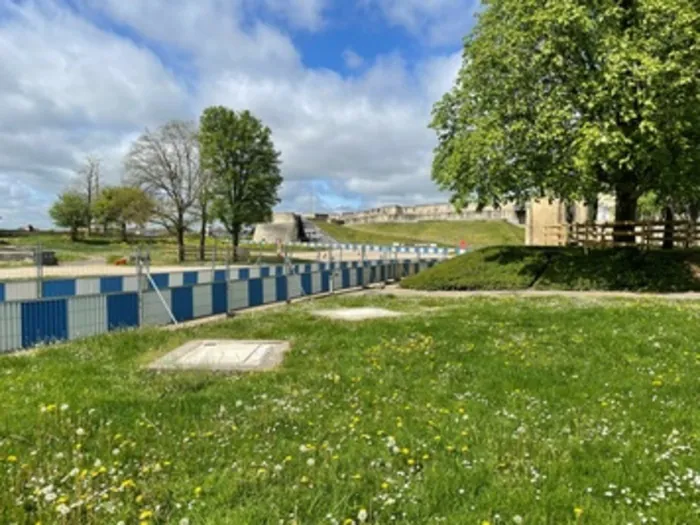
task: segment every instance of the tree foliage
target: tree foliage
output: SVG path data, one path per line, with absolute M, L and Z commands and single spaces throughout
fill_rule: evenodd
M 69 228 L 71 235 L 71 240 L 76 241 L 79 228 L 86 227 L 89 220 L 89 207 L 87 199 L 84 195 L 76 191 L 67 191 L 59 195 L 57 200 L 50 209 L 49 213 L 55 224 L 60 227 Z
M 279 154 L 274 148 L 270 129 L 264 125 L 247 110 L 239 113 L 224 107 L 212 107 L 205 110 L 201 118 L 199 137 L 203 169 L 208 171 L 211 177 L 212 213 L 226 228 L 231 235 L 235 246 L 238 246 L 241 227 L 245 224 L 263 222 L 270 219 L 273 207 L 279 202 L 278 189 L 282 181 Z
M 154 221 L 162 225 L 177 238 L 179 260 L 184 261 L 184 236 L 190 224 L 196 220 L 196 216 L 192 214 L 193 208 L 199 197 L 203 181 L 200 166 L 199 151 L 196 126 L 192 123 L 179 121 L 172 121 L 153 131 L 146 130 L 133 144 L 124 162 L 130 184 L 141 188 L 147 192 L 154 202 Z
M 455 87 L 435 105 L 431 127 L 437 132 L 438 141 L 433 164 L 433 179 L 444 189 L 451 191 L 458 206 L 474 200 L 481 204 L 520 201 L 543 196 L 567 199 L 591 199 L 600 192 L 617 196 L 617 220 L 635 219 L 637 198 L 651 190 L 662 197 L 686 197 L 700 194 L 700 9 L 692 0 L 559 0 L 545 3 L 537 0 L 486 0 L 476 27 L 465 41 L 462 66 Z
M 95 204 L 95 215 L 103 224 L 119 224 L 123 241 L 127 242 L 127 226 L 131 224 L 143 227 L 151 219 L 154 208 L 154 203 L 145 191 L 137 187 L 122 186 L 105 188 Z

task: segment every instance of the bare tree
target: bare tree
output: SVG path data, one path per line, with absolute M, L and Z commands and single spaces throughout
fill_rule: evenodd
M 178 261 L 184 261 L 184 240 L 187 229 L 196 218 L 192 211 L 200 196 L 203 182 L 201 174 L 196 127 L 194 123 L 179 121 L 172 121 L 153 131 L 146 130 L 133 144 L 124 162 L 129 182 L 144 189 L 155 201 L 154 222 L 162 225 L 172 234 L 176 236 L 178 247 Z
M 86 195 L 88 215 L 86 224 L 88 237 L 91 232 L 94 205 L 99 196 L 100 188 L 100 168 L 101 160 L 97 157 L 88 154 L 83 164 L 77 171 L 79 179 L 79 191 Z

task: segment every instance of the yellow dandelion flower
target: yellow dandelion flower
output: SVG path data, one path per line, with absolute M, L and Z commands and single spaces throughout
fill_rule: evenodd
M 303 476 L 300 478 L 300 482 L 304 484 L 308 483 L 309 482 L 309 478 L 307 476 Z
M 404 455 L 408 455 L 410 452 L 411 451 L 407 448 L 403 448 L 402 447 L 401 452 Z
M 202 492 L 202 487 L 199 487 L 199 486 L 195 488 L 194 491 L 195 496 L 200 496 Z
M 14 455 L 8 455 L 6 459 L 8 463 L 13 463 L 17 462 L 17 457 Z
M 383 482 L 381 486 L 381 487 L 383 490 L 387 490 L 389 488 L 389 484 L 387 482 Z
M 578 519 L 583 515 L 584 511 L 584 509 L 580 507 L 574 507 L 574 509 L 573 509 L 575 517 Z
M 430 459 L 430 455 L 426 453 L 426 454 L 423 455 L 422 459 L 424 460 L 428 460 Z
M 124 480 L 121 484 L 121 488 L 123 489 L 128 488 L 133 488 L 136 486 L 133 480 L 131 479 L 126 479 L 128 480 Z
M 660 387 L 663 385 L 663 381 L 659 379 L 656 379 L 652 381 L 652 386 L 656 387 Z
M 140 503 L 144 500 L 143 495 L 138 495 L 135 499 L 136 503 Z
M 139 518 L 141 520 L 146 520 L 152 517 L 153 516 L 153 512 L 150 510 L 144 510 L 140 513 Z
M 56 504 L 60 504 L 65 503 L 70 499 L 68 497 L 64 495 L 57 499 Z
M 293 457 L 289 455 L 284 458 L 284 462 L 288 462 L 292 461 Z
M 411 466 L 415 465 L 415 460 L 411 458 L 409 460 L 408 458 L 407 464 Z

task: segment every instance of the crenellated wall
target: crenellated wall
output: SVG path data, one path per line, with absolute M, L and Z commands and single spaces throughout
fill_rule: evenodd
M 512 204 L 507 204 L 500 208 L 487 207 L 480 211 L 473 208 L 468 208 L 458 212 L 452 204 L 446 203 L 435 204 L 406 206 L 393 205 L 356 212 L 348 212 L 330 215 L 329 220 L 341 221 L 347 224 L 394 222 L 411 222 L 437 220 L 504 220 L 516 224 L 523 224 L 522 217 L 518 215 L 518 207 Z

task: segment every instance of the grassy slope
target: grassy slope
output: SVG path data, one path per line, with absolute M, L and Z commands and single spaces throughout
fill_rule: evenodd
M 700 291 L 700 282 L 691 264 L 700 263 L 700 251 L 653 251 L 647 252 L 632 250 L 593 250 L 586 254 L 580 249 L 513 247 L 492 247 L 461 256 L 442 263 L 431 269 L 401 282 L 407 288 L 434 290 L 462 290 L 523 289 L 534 285 L 538 289 L 587 290 L 624 290 L 657 292 Z
M 524 243 L 524 229 L 502 221 L 427 221 L 412 223 L 379 223 L 375 224 L 339 225 L 322 222 L 315 223 L 339 242 L 357 243 L 390 244 L 395 242 L 407 244 L 417 244 L 434 243 L 445 246 L 457 246 L 462 239 L 470 245 L 484 246 L 491 245 L 518 245 Z
M 152 330 L 104 336 L 27 355 L 0 358 L 0 487 L 0 523 L 57 523 L 60 506 L 83 502 L 60 522 L 64 525 L 125 522 L 176 523 L 185 518 L 194 524 L 330 523 L 327 515 L 341 523 L 366 509 L 372 523 L 428 523 L 439 517 L 444 524 L 513 523 L 515 515 L 530 523 L 611 525 L 639 521 L 638 512 L 661 523 L 696 523 L 698 488 L 692 485 L 700 461 L 700 413 L 697 409 L 699 313 L 697 306 L 606 301 L 598 306 L 561 300 L 475 300 L 456 302 L 354 298 L 322 304 L 372 304 L 409 312 L 402 322 L 383 320 L 361 325 L 318 320 L 308 314 L 314 303 L 176 332 Z M 182 373 L 152 374 L 141 365 L 192 338 L 223 337 L 289 339 L 294 346 L 281 371 L 240 376 Z M 670 487 L 664 498 L 653 497 L 663 487 Z

